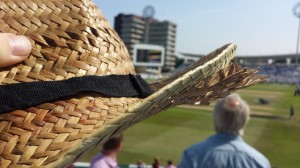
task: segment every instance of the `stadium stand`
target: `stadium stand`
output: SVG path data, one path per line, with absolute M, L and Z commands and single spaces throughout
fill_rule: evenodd
M 261 74 L 270 76 L 270 78 L 268 80 L 269 83 L 280 83 L 291 84 L 295 84 L 300 82 L 300 66 L 290 65 L 252 65 L 247 67 L 255 68 L 259 67 L 260 71 L 259 73 Z

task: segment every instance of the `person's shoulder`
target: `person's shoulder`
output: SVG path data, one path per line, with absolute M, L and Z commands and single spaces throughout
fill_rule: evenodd
M 207 150 L 211 149 L 210 140 L 210 138 L 207 139 L 203 141 L 192 145 L 185 150 L 185 153 L 191 156 L 193 155 L 197 155 L 207 152 Z
M 99 168 L 97 167 L 105 168 L 109 168 L 109 166 L 107 162 L 107 159 L 104 155 L 100 154 L 98 155 L 97 156 L 93 158 L 91 165 L 91 168 Z
M 264 155 L 256 149 L 250 145 L 246 143 L 243 143 L 243 151 L 247 153 L 247 154 L 251 156 L 255 156 L 264 157 Z
M 98 167 L 105 168 L 109 168 L 110 167 L 105 160 L 106 159 L 99 159 L 95 161 L 91 164 L 91 168 L 100 168 Z
M 251 158 L 251 160 L 255 161 L 255 162 L 260 164 L 269 166 L 270 165 L 269 161 L 263 154 L 253 147 L 246 143 L 245 142 L 244 147 L 245 147 L 242 152 L 246 154 L 247 156 L 247 157 Z

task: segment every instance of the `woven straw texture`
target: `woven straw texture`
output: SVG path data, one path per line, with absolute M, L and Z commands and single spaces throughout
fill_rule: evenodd
M 150 85 L 156 92 L 145 99 L 133 98 L 119 98 L 107 97 L 97 94 L 77 95 L 72 98 L 59 100 L 26 109 L 21 109 L 0 115 L 0 167 L 64 167 L 71 163 L 87 151 L 101 145 L 112 136 L 123 131 L 127 128 L 165 109 L 181 104 L 208 104 L 219 97 L 223 97 L 238 89 L 263 81 L 265 77 L 256 75 L 257 70 L 247 69 L 242 68 L 236 64 L 234 59 L 236 46 L 232 43 L 213 52 L 197 62 L 183 72 L 167 79 L 155 82 Z M 136 74 L 125 46 L 117 34 L 111 27 L 96 6 L 90 0 L 1 0 L 0 5 L 0 32 L 3 32 L 27 36 L 32 41 L 33 49 L 28 59 L 22 63 L 6 68 L 0 69 L 0 85 L 22 82 L 61 80 L 77 76 L 92 75 L 102 76 L 112 74 Z

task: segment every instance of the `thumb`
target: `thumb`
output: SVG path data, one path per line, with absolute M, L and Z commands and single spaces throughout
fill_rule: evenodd
M 9 66 L 22 61 L 27 58 L 27 57 L 30 53 L 31 49 L 31 44 L 29 40 L 24 36 L 19 36 L 11 34 L 1 33 L 0 34 L 0 67 L 2 67 Z

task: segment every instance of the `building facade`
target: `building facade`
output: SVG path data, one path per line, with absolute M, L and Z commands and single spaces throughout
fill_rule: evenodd
M 141 17 L 133 15 L 128 15 L 120 14 L 115 17 L 114 26 L 114 27 L 116 31 L 119 35 L 125 44 L 128 50 L 130 55 L 132 56 L 133 54 L 134 45 L 140 43 L 144 40 L 145 22 L 145 20 Z
M 174 70 L 176 61 L 175 55 L 176 49 L 176 32 L 177 27 L 174 23 L 167 21 L 159 21 L 155 19 L 152 19 L 146 22 L 144 18 L 140 16 L 120 14 L 115 17 L 114 27 L 117 32 L 124 42 L 131 56 L 133 55 L 134 45 L 142 43 L 153 44 L 163 46 L 165 49 L 165 63 L 163 67 L 166 71 Z
M 175 68 L 176 60 L 175 56 L 176 44 L 176 28 L 177 28 L 176 24 L 172 23 L 168 21 L 159 22 L 152 21 L 154 22 L 150 22 L 149 27 L 149 44 L 154 44 L 163 46 L 165 49 L 165 68 L 169 70 L 174 70 Z

